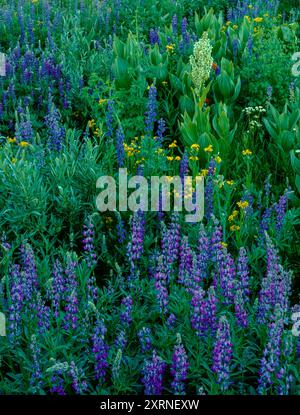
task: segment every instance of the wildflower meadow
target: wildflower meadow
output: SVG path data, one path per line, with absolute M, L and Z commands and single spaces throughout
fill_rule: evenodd
M 300 395 L 300 42 L 300 5 L 298 0 L 0 0 L 0 395 Z

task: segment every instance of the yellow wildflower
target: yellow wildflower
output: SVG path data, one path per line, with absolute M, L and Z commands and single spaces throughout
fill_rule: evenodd
M 226 26 L 229 26 L 231 23 L 231 21 L 227 21 L 226 24 Z
M 21 141 L 19 144 L 20 147 L 24 148 L 29 146 L 29 143 L 25 141 Z
M 228 221 L 230 222 L 234 221 L 234 220 L 238 214 L 238 211 L 236 210 L 235 209 L 229 217 L 228 216 Z
M 99 101 L 99 105 L 101 105 L 105 103 L 106 101 L 106 99 L 100 99 Z
M 168 82 L 166 81 L 162 81 L 162 84 L 165 86 L 169 85 L 168 84 Z
M 201 172 L 201 176 L 206 177 L 208 173 L 208 169 L 202 169 Z
M 175 159 L 175 161 L 180 161 L 181 159 L 181 157 L 180 156 L 176 156 Z
M 243 17 L 250 23 L 251 22 L 251 18 L 247 15 Z
M 256 17 L 252 20 L 254 20 L 254 22 L 259 23 L 263 21 L 263 18 L 261 17 Z
M 249 206 L 249 202 L 247 201 L 240 201 L 238 202 L 237 203 L 237 204 L 240 209 L 244 209 L 248 207 Z
M 189 159 L 193 161 L 196 161 L 200 159 L 196 156 L 190 156 Z
M 242 154 L 245 156 L 252 155 L 252 151 L 250 149 L 246 149 L 242 151 Z
M 217 156 L 215 159 L 215 161 L 219 164 L 220 164 L 222 160 L 220 156 Z
M 234 184 L 234 180 L 227 180 L 226 183 L 230 186 L 232 186 Z
M 176 140 L 172 142 L 169 146 L 169 148 L 176 148 L 177 147 Z
M 231 231 L 239 231 L 240 230 L 240 226 L 236 225 L 232 225 L 230 228 Z
M 13 138 L 8 137 L 7 139 L 9 143 L 15 143 L 16 142 L 16 138 L 15 137 Z
M 174 157 L 172 156 L 167 156 L 167 160 L 169 161 L 173 161 L 174 159 Z
M 14 164 L 16 164 L 17 160 L 16 158 L 12 158 L 11 162 Z
M 174 44 L 170 44 L 166 46 L 167 53 L 168 52 L 173 52 L 174 51 L 174 47 L 175 45 Z
M 193 149 L 197 151 L 199 151 L 200 147 L 200 145 L 195 143 L 191 145 L 191 149 Z
M 236 30 L 238 27 L 238 25 L 233 25 L 233 29 Z
M 228 244 L 224 242 L 221 242 L 221 244 L 223 248 L 227 248 L 228 246 Z
M 204 151 L 207 152 L 213 152 L 213 147 L 210 143 L 208 146 L 204 148 Z
M 92 119 L 88 121 L 88 125 L 90 129 L 94 128 L 95 124 L 96 124 L 94 119 Z

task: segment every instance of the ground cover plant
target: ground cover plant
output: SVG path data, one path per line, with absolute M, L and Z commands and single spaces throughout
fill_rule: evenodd
M 300 91 L 299 76 L 299 2 L 268 0 L 239 1 L 111 0 L 0 0 L 0 51 L 6 59 L 0 83 L 0 394 L 47 394 L 52 395 L 97 394 L 300 395 L 299 283 L 300 261 Z M 157 211 L 98 211 L 96 203 L 98 178 L 105 175 L 118 179 L 120 168 L 127 168 L 128 178 L 138 175 L 148 179 L 154 176 L 202 176 L 205 184 L 204 217 L 200 223 L 187 223 L 183 213 L 163 211 L 161 203 Z

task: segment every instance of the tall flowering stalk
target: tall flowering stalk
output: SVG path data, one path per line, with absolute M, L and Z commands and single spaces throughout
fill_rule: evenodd
M 289 299 L 291 287 L 291 275 L 289 272 L 285 272 L 280 264 L 278 253 L 271 240 L 266 233 L 267 253 L 267 269 L 266 276 L 263 278 L 259 297 L 257 315 L 257 320 L 261 325 L 267 322 L 269 317 L 273 314 L 276 306 L 280 307 L 282 313 L 286 318 L 289 308 Z
M 33 308 L 33 301 L 35 298 L 38 286 L 38 279 L 35 260 L 34 253 L 32 248 L 30 244 L 26 243 L 26 244 L 22 245 L 20 250 L 21 250 L 22 263 L 23 267 L 24 277 L 24 299 L 27 304 L 28 308 Z
M 33 393 L 39 393 L 43 385 L 43 378 L 40 360 L 41 356 L 41 351 L 39 346 L 35 335 L 34 334 L 31 338 L 30 348 L 32 356 L 32 370 L 30 382 L 30 385 L 33 391 Z
M 123 298 L 121 302 L 121 310 L 120 319 L 122 324 L 126 326 L 128 326 L 131 324 L 132 320 L 133 302 L 132 297 L 128 296 L 124 298 Z
M 21 333 L 22 314 L 24 297 L 24 292 L 22 278 L 21 269 L 19 265 L 13 265 L 11 269 L 9 277 L 10 287 L 9 315 L 8 319 L 9 321 L 9 329 L 8 338 L 11 343 L 18 343 Z
M 162 359 L 162 358 L 158 356 L 156 351 L 154 350 L 151 360 L 146 360 L 143 367 L 142 372 L 143 375 L 142 380 L 143 386 L 144 384 L 145 392 L 144 390 L 145 395 L 161 395 L 163 390 L 163 379 L 164 373 L 166 369 L 166 363 Z
M 52 276 L 53 274 L 52 283 L 52 284 L 50 292 L 50 297 L 52 302 L 52 306 L 53 314 L 56 319 L 59 317 L 60 311 L 60 305 L 63 298 L 64 290 L 65 292 L 64 272 L 63 268 L 59 260 L 54 261 Z
M 204 290 L 200 287 L 194 291 L 191 303 L 191 322 L 192 328 L 196 330 L 196 332 L 199 337 L 206 336 L 210 333 L 214 333 L 216 329 L 217 323 L 216 315 L 217 307 L 217 299 L 214 288 L 212 287 L 209 288 L 207 297 Z
M 185 348 L 182 344 L 175 345 L 173 356 L 172 355 L 171 375 L 173 376 L 173 380 L 171 384 L 173 391 L 175 395 L 185 395 L 185 386 L 184 382 L 186 381 L 189 367 L 188 358 Z
M 146 353 L 148 351 L 152 349 L 152 338 L 151 329 L 147 327 L 143 327 L 138 333 L 138 336 L 141 348 L 142 353 Z
M 158 259 L 158 261 L 156 271 L 154 275 L 156 294 L 160 310 L 163 314 L 167 312 L 168 302 L 169 293 L 168 292 L 168 286 L 170 278 L 169 273 L 169 269 L 163 262 L 163 258 L 161 255 Z
M 77 367 L 74 361 L 71 361 L 69 369 L 69 374 L 72 381 L 72 386 L 75 393 L 80 395 L 84 393 L 87 389 L 88 387 L 87 383 L 85 379 L 85 375 L 83 369 Z
M 171 222 L 169 228 L 162 224 L 162 251 L 164 259 L 167 263 L 172 264 L 177 262 L 179 254 L 180 242 L 180 229 L 179 216 L 177 213 L 173 213 L 171 218 Z
M 216 374 L 217 378 L 217 382 L 220 386 L 222 393 L 228 390 L 230 383 L 230 364 L 232 357 L 232 346 L 230 334 L 230 327 L 228 322 L 225 316 L 221 316 L 219 321 L 217 333 L 213 351 L 213 360 L 212 371 Z
M 179 263 L 178 282 L 184 285 L 189 288 L 192 284 L 193 270 L 193 258 L 192 251 L 189 244 L 188 237 L 184 236 L 182 239 L 179 254 Z
M 64 330 L 74 330 L 77 328 L 78 314 L 78 298 L 77 287 L 78 285 L 76 273 L 77 261 L 69 256 L 67 261 L 67 265 L 65 270 L 66 282 L 65 299 L 65 303 Z
M 191 77 L 194 84 L 196 93 L 200 95 L 205 82 L 209 77 L 213 62 L 212 53 L 212 46 L 208 37 L 208 33 L 204 32 L 200 40 L 194 44 L 193 54 L 190 58 L 191 70 Z
M 83 245 L 84 257 L 89 268 L 93 268 L 96 265 L 97 261 L 97 256 L 95 252 L 94 241 L 94 226 L 91 220 L 92 219 L 89 219 L 86 224 L 83 225 L 83 238 L 82 243 Z
M 277 308 L 275 320 L 269 324 L 269 337 L 266 345 L 264 351 L 259 372 L 258 389 L 258 394 L 266 394 L 275 381 L 275 377 L 276 373 L 280 370 L 280 359 L 281 353 L 282 335 L 284 327 L 284 322 L 281 313 Z
M 66 135 L 65 129 L 61 123 L 61 118 L 60 114 L 58 110 L 53 103 L 49 105 L 48 113 L 45 119 L 45 124 L 47 129 L 48 137 L 48 145 L 50 150 L 61 151 L 63 145 L 65 140 L 65 133 Z
M 157 118 L 157 90 L 155 86 L 151 85 L 149 89 L 149 92 L 147 106 L 147 110 L 145 114 L 145 131 L 147 136 L 151 137 L 153 133 L 154 128 L 154 124 Z
M 104 338 L 107 330 L 102 319 L 98 318 L 96 323 L 92 340 L 93 344 L 92 350 L 95 362 L 95 379 L 102 383 L 105 381 L 106 370 L 108 366 L 107 357 L 108 359 L 108 352 L 109 348 L 105 342 Z

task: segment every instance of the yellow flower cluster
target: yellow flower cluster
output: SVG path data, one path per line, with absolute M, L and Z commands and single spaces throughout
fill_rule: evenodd
M 190 58 L 191 70 L 191 77 L 195 87 L 197 93 L 200 93 L 202 87 L 204 83 L 209 77 L 211 69 L 213 63 L 212 52 L 212 46 L 208 37 L 208 33 L 204 32 L 200 40 L 194 44 L 193 54 Z
M 238 225 L 232 225 L 230 228 L 231 231 L 239 231 L 240 230 L 240 226 Z
M 95 127 L 96 123 L 94 119 L 92 119 L 88 121 L 88 126 L 91 130 L 92 129 Z
M 7 141 L 12 144 L 15 143 L 16 143 L 16 138 L 14 137 L 15 138 L 7 137 Z
M 237 202 L 238 207 L 241 209 L 246 209 L 249 205 L 249 203 L 246 199 L 245 201 L 241 201 Z
M 246 149 L 242 151 L 242 154 L 245 156 L 249 156 L 253 154 L 251 150 L 250 149 Z
M 166 47 L 167 52 L 174 52 L 174 50 L 175 44 L 168 44 Z
M 29 143 L 25 141 L 21 141 L 19 144 L 20 147 L 25 148 L 29 146 Z
M 238 211 L 236 210 L 235 209 L 229 217 L 228 216 L 228 221 L 231 222 L 233 222 L 238 215 Z
M 210 143 L 208 146 L 204 148 L 205 153 L 206 152 L 210 152 L 208 153 L 213 152 L 213 147 Z
M 200 149 L 200 145 L 195 143 L 191 145 L 191 149 L 194 150 L 198 152 Z
M 176 148 L 177 146 L 177 142 L 175 139 L 168 147 L 172 149 L 172 148 Z

